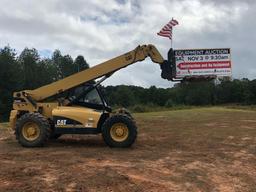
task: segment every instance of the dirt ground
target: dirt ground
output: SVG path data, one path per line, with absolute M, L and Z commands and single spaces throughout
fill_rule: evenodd
M 7 128 L 7 124 L 1 124 L 0 133 L 0 191 L 110 191 L 180 191 L 227 192 L 231 191 L 252 192 L 256 191 L 256 111 L 233 109 L 215 107 L 152 113 L 135 114 L 139 131 L 137 141 L 133 147 L 128 149 L 115 149 L 107 147 L 104 143 L 100 135 L 94 136 L 84 136 L 66 135 L 55 141 L 51 141 L 46 147 L 29 149 L 19 146 L 14 137 Z

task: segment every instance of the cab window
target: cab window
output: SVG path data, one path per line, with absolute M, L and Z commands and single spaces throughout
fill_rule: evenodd
M 102 103 L 102 101 L 99 95 L 97 90 L 95 89 L 92 90 L 83 97 L 84 98 L 79 99 L 79 102 L 88 103 L 96 104 L 101 105 Z

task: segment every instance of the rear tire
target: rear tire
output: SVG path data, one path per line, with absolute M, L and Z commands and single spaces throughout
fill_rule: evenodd
M 102 127 L 102 135 L 105 142 L 108 146 L 113 147 L 117 147 L 122 148 L 129 147 L 135 142 L 137 135 L 137 128 L 135 123 L 129 116 L 122 114 L 117 114 L 108 118 L 104 123 Z
M 48 120 L 43 116 L 39 113 L 27 113 L 23 115 L 17 120 L 15 134 L 16 134 L 16 138 L 21 145 L 25 147 L 40 147 L 46 144 L 47 141 L 50 135 L 50 126 Z

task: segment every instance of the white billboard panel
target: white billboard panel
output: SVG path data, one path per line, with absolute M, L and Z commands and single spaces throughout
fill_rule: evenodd
M 174 51 L 176 60 L 176 78 L 182 78 L 192 76 L 210 76 L 215 75 L 220 77 L 228 76 L 229 78 L 232 74 L 230 49 L 228 48 L 218 48 L 214 49 L 202 49 L 176 50 Z

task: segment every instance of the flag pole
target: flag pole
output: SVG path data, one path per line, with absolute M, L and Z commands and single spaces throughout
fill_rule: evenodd
M 171 48 L 173 48 L 173 28 L 172 26 L 171 33 Z
M 173 48 L 173 25 L 171 28 L 171 48 Z M 172 19 L 171 21 L 173 21 L 173 16 Z

